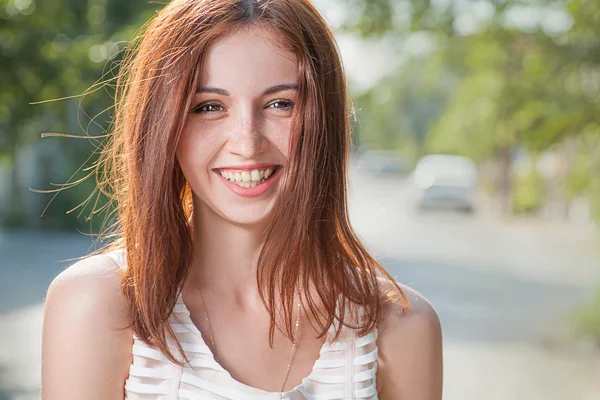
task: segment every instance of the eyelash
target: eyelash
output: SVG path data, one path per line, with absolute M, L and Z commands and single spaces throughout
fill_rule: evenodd
M 208 104 L 203 104 L 196 107 L 192 110 L 195 113 L 201 113 L 201 112 L 210 114 L 222 111 L 224 107 L 219 104 L 215 103 L 206 103 Z M 281 111 L 287 111 L 293 109 L 295 105 L 291 100 L 278 99 L 270 103 L 267 107 L 270 108 L 274 108 Z M 218 111 L 204 111 L 203 109 L 207 107 L 218 107 L 221 109 Z M 278 103 L 282 103 L 285 107 L 270 107 Z
M 282 103 L 286 105 L 286 107 L 284 108 L 274 107 L 281 110 L 288 109 L 293 109 L 295 104 L 292 101 L 281 99 L 278 100 L 276 100 L 270 103 L 268 106 L 269 107 L 274 104 L 278 103 Z
M 214 113 L 219 111 L 203 111 L 204 108 L 209 107 L 218 107 L 222 109 L 223 108 L 221 105 L 213 103 L 207 103 L 209 104 L 204 104 L 197 107 L 193 109 L 193 112 L 196 113 L 205 112 L 211 114 L 209 113 Z

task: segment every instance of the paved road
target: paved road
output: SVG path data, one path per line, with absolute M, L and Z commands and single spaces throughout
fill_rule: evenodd
M 12 232 L 0 231 L 0 400 L 20 400 L 39 399 L 40 364 L 41 354 L 41 336 L 43 305 L 46 289 L 54 277 L 79 257 L 83 256 L 91 250 L 93 242 L 91 238 L 78 234 L 31 232 Z
M 399 280 L 418 290 L 432 302 L 439 314 L 444 332 L 445 381 L 444 400 L 542 400 L 585 400 L 600 399 L 600 359 L 590 343 L 573 339 L 571 319 L 573 311 L 590 298 L 593 283 L 597 282 L 600 269 L 595 227 L 513 219 L 501 221 L 493 216 L 484 202 L 480 205 L 480 211 L 472 216 L 449 213 L 416 214 L 413 206 L 414 194 L 409 183 L 396 177 L 374 179 L 370 176 L 355 172 L 351 181 L 351 210 L 352 222 L 360 235 L 387 270 Z
M 445 400 L 488 400 L 503 399 L 585 400 L 600 399 L 600 363 L 588 343 L 571 339 L 568 321 L 572 311 L 589 298 L 592 283 L 597 279 L 599 257 L 595 251 L 594 232 L 591 228 L 517 220 L 500 222 L 485 211 L 470 217 L 439 213 L 419 215 L 412 211 L 410 186 L 398 178 L 379 178 L 354 173 L 351 182 L 351 218 L 359 234 L 384 266 L 401 281 L 419 290 L 434 304 L 442 320 L 445 344 Z M 5 366 L 0 372 L 0 399 L 38 399 L 40 337 L 44 292 L 52 278 L 70 263 L 54 262 L 83 256 L 91 247 L 91 240 L 81 235 L 0 232 L 0 364 Z

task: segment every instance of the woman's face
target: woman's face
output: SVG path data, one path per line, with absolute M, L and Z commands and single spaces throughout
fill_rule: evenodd
M 183 172 L 195 195 L 195 205 L 207 209 L 195 211 L 205 215 L 204 211 L 209 211 L 235 224 L 246 225 L 264 222 L 270 213 L 278 193 L 280 176 L 287 159 L 292 117 L 297 97 L 298 64 L 295 56 L 285 51 L 274 43 L 272 33 L 259 28 L 248 28 L 239 31 L 218 41 L 210 47 L 201 72 L 199 86 L 193 98 L 192 107 L 188 114 L 183 134 L 177 148 L 177 156 Z

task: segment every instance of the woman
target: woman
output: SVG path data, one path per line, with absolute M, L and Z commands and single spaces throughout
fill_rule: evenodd
M 360 244 L 348 223 L 345 180 L 349 133 L 345 81 L 336 45 L 325 23 L 308 0 L 176 0 L 167 5 L 146 28 L 140 43 L 126 58 L 119 77 L 114 130 L 100 164 L 100 186 L 117 201 L 117 230 L 110 249 L 74 264 L 53 281 L 47 295 L 43 340 L 42 393 L 44 400 L 93 399 L 385 399 L 434 400 L 441 398 L 441 336 L 438 318 L 426 300 L 406 287 L 400 287 Z

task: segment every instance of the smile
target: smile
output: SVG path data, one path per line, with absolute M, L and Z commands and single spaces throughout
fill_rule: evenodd
M 226 180 L 242 188 L 253 188 L 264 183 L 276 173 L 279 167 L 280 166 L 272 166 L 267 168 L 247 170 L 236 170 L 238 171 L 222 169 L 217 169 L 217 172 Z

